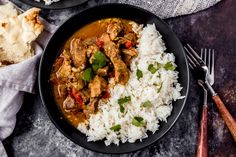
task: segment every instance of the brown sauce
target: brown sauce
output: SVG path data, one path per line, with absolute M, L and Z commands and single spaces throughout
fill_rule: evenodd
M 56 103 L 62 112 L 64 116 L 73 126 L 77 127 L 78 123 L 83 122 L 88 118 L 84 112 L 80 112 L 84 109 L 83 107 L 75 110 L 68 111 L 64 109 L 63 104 L 63 103 L 67 97 L 71 94 L 70 90 L 68 90 L 68 87 L 65 95 L 61 96 L 58 89 L 58 85 L 59 85 L 61 81 L 58 77 L 56 73 L 60 68 L 61 67 L 64 60 L 62 56 L 59 56 L 55 62 L 54 65 L 51 76 L 51 80 L 53 88 L 53 91 Z M 79 38 L 85 40 L 83 39 L 91 38 L 95 37 L 98 38 L 104 33 L 106 33 L 108 25 L 114 20 L 118 20 L 115 18 L 111 18 L 107 19 L 104 19 L 90 23 L 83 27 L 73 34 L 65 44 L 62 52 L 65 51 L 69 53 L 72 40 L 76 38 L 77 39 Z M 123 25 L 124 25 L 123 32 L 125 34 L 129 32 L 132 32 L 132 28 L 130 24 L 128 23 L 132 22 L 127 20 L 121 19 L 117 19 L 121 21 L 122 21 Z M 105 94 L 102 95 L 95 99 L 109 98 L 109 93 L 106 91 L 104 91 Z M 85 108 L 88 108 L 88 105 L 86 103 Z M 82 89 L 81 91 L 83 92 L 83 90 L 86 91 L 87 89 Z M 72 64 L 73 66 L 73 62 L 72 60 Z

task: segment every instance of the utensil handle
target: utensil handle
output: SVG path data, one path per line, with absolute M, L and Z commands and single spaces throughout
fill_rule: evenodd
M 232 136 L 233 136 L 235 143 L 236 141 L 236 123 L 234 119 L 225 106 L 221 99 L 218 95 L 214 95 L 216 96 L 212 96 L 212 98 L 216 105 L 222 117 L 230 131 Z
M 203 105 L 203 107 L 201 121 L 199 130 L 198 141 L 197 153 L 196 157 L 207 157 L 208 155 L 207 137 L 207 117 L 208 109 L 207 105 Z

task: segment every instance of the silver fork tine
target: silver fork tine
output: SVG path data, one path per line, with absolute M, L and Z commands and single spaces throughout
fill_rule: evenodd
M 212 52 L 211 54 L 211 49 L 209 49 L 208 54 L 208 69 L 211 69 L 211 58 Z M 211 71 L 210 72 L 211 74 Z
M 190 56 L 187 56 L 188 62 L 189 60 L 189 65 L 191 69 L 194 69 L 193 66 L 196 67 L 196 66 L 193 62 L 189 57 Z
M 210 71 L 211 69 L 211 74 L 214 79 L 214 54 L 215 52 L 213 48 L 212 55 L 212 63 L 211 66 L 212 64 Z
M 203 49 L 201 47 L 201 53 L 200 57 L 203 58 Z
M 188 44 L 187 43 L 187 47 L 191 50 L 192 53 L 190 54 L 193 54 L 194 58 L 196 58 L 200 59 L 199 55 L 198 55 L 192 47 Z
M 207 66 L 207 61 L 206 63 L 207 59 L 207 49 L 205 47 L 204 52 L 204 61 Z M 209 66 L 208 67 L 209 69 Z
M 188 59 L 192 61 L 193 64 L 194 62 L 194 66 L 195 66 L 199 65 L 198 61 L 196 59 L 188 49 L 189 48 L 184 47 L 184 49 L 185 49 L 187 53 Z

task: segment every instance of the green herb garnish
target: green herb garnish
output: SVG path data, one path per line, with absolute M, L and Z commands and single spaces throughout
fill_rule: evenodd
M 123 113 L 124 113 L 125 108 L 124 107 L 123 105 L 119 105 L 120 107 L 120 112 Z
M 140 127 L 144 126 L 144 119 L 141 117 L 135 116 L 132 120 L 132 124 L 138 127 Z
M 115 125 L 110 128 L 110 130 L 115 131 L 115 132 L 120 130 L 121 129 L 121 125 L 119 124 L 117 125 Z
M 87 68 L 83 73 L 82 78 L 84 81 L 88 82 L 92 80 L 94 76 L 91 68 Z
M 138 80 L 143 77 L 143 74 L 141 70 L 137 69 L 136 74 Z
M 123 104 L 128 102 L 131 101 L 131 96 L 126 96 L 123 98 L 118 99 L 118 103 L 119 105 L 123 105 Z
M 170 62 L 168 62 L 164 65 L 164 69 L 167 70 L 174 71 L 175 70 L 175 66 Z
M 131 96 L 126 96 L 126 97 L 118 99 L 118 103 L 120 107 L 120 112 L 123 113 L 124 113 L 125 108 L 124 108 L 123 104 L 127 103 L 127 102 L 131 101 Z
M 144 107 L 148 108 L 152 106 L 152 105 L 151 101 L 147 100 L 149 101 L 146 101 L 140 105 L 143 107 Z
M 162 64 L 158 63 L 156 64 L 157 68 L 158 69 L 162 68 Z
M 160 84 L 160 86 L 157 91 L 157 93 L 161 93 L 160 92 L 162 88 L 163 82 Z
M 151 64 L 148 66 L 148 70 L 153 74 L 158 70 L 153 66 L 155 65 Z
M 92 64 L 93 70 L 96 71 L 100 68 L 104 67 L 105 65 L 106 67 L 106 56 L 101 51 L 97 51 L 94 55 L 93 61 Z

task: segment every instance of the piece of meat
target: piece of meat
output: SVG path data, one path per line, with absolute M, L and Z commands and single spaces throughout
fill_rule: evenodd
M 63 62 L 59 69 L 58 69 L 56 73 L 56 77 L 62 81 L 66 81 L 69 75 L 71 75 L 71 69 L 72 69 L 70 60 L 69 60 L 64 57 L 63 58 Z
M 99 47 L 95 44 L 91 44 L 93 45 L 88 46 L 87 50 L 86 53 L 87 51 L 87 56 L 89 59 L 89 63 L 92 64 L 93 60 L 94 57 L 93 57 L 95 53 L 99 51 Z
M 83 44 L 87 46 L 91 45 L 95 43 L 97 39 L 96 37 L 90 37 L 92 38 L 87 38 L 83 40 Z
M 67 93 L 67 88 L 66 84 L 59 84 L 58 86 L 57 84 L 57 89 L 58 93 L 61 98 L 65 97 Z
M 89 118 L 91 114 L 94 114 L 96 112 L 98 104 L 98 99 L 97 98 L 94 98 L 90 99 L 90 100 L 89 104 L 87 104 L 85 109 L 83 111 L 86 116 L 86 118 Z
M 116 21 L 112 22 L 109 24 L 108 24 L 107 28 L 107 32 L 109 35 L 111 40 L 114 40 L 122 30 L 123 28 L 122 22 L 120 21 L 118 21 L 114 22 Z
M 104 33 L 101 35 L 102 36 L 98 38 L 98 40 L 104 43 L 111 41 L 111 40 L 108 33 Z
M 107 84 L 106 80 L 101 77 L 97 75 L 96 75 L 93 80 L 89 83 L 89 88 L 91 93 L 90 94 L 92 98 L 95 97 L 101 96 L 100 95 L 101 93 L 106 90 Z
M 138 56 L 138 53 L 136 49 L 135 48 L 131 48 L 129 49 L 122 49 L 122 52 L 127 55 L 134 57 Z
M 128 68 L 129 67 L 130 67 L 131 62 L 133 57 L 129 55 L 127 55 L 125 54 L 123 58 L 124 62 Z
M 107 33 L 103 33 L 102 35 L 98 40 L 102 42 L 103 42 L 103 48 L 105 52 L 106 56 L 108 56 L 110 58 L 117 57 L 119 54 L 119 47 L 113 42 L 111 40 L 108 34 Z
M 106 67 L 100 68 L 97 70 L 97 75 L 101 76 L 104 77 L 102 76 L 107 76 L 109 68 L 107 65 Z
M 105 42 L 103 47 L 104 49 L 104 51 L 106 55 L 107 56 L 111 59 L 112 58 L 119 57 L 119 48 L 114 42 L 110 41 L 109 42 Z
M 114 66 L 115 76 L 115 81 L 123 85 L 124 85 L 128 82 L 129 78 L 129 71 L 126 65 L 122 60 L 117 58 L 114 58 L 111 60 Z
M 63 105 L 63 109 L 67 112 L 75 111 L 77 108 L 77 106 L 74 99 L 70 96 L 66 96 L 68 97 L 64 100 Z
M 86 52 L 87 52 L 87 57 L 89 58 L 98 51 L 99 51 L 99 47 L 95 44 L 90 44 L 92 45 L 89 45 Z
M 72 39 L 72 40 L 70 44 L 70 51 L 73 62 L 76 68 L 80 69 L 81 70 L 85 69 L 87 60 L 86 50 L 86 46 L 84 45 L 82 40 L 79 38 L 76 38 Z
M 125 38 L 130 41 L 134 44 L 136 44 L 137 40 L 136 34 L 134 33 L 128 33 L 124 35 L 124 39 Z

